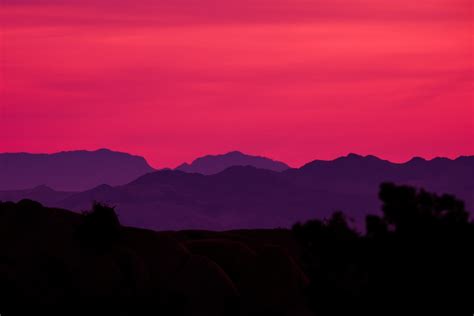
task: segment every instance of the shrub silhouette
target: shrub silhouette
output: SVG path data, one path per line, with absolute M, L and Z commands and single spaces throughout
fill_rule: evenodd
M 350 226 L 344 213 L 337 211 L 327 220 L 312 220 L 302 224 L 298 223 L 294 225 L 292 229 L 297 239 L 306 251 L 303 257 L 304 268 L 311 281 L 308 290 L 309 304 L 316 313 L 324 315 L 328 314 L 341 315 L 350 311 L 349 306 L 358 299 L 357 295 L 352 294 L 360 288 L 358 278 L 360 273 L 356 271 L 349 271 L 354 268 L 359 269 L 354 263 L 357 257 L 355 252 L 359 236 Z M 339 301 L 345 301 L 345 304 L 340 304 Z
M 311 241 L 311 239 L 317 240 L 322 238 L 326 238 L 349 239 L 356 237 L 356 232 L 349 226 L 347 218 L 343 212 L 337 211 L 332 214 L 331 217 L 322 221 L 320 220 L 311 220 L 304 223 L 296 223 L 293 227 L 293 232 L 302 240 Z
M 119 240 L 120 237 L 121 227 L 119 220 L 114 208 L 105 204 L 95 202 L 92 207 L 91 211 L 83 213 L 83 219 L 78 231 L 80 240 L 88 246 L 98 249 L 105 249 L 109 247 Z

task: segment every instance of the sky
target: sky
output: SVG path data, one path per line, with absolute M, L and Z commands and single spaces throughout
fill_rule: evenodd
M 200 156 L 238 150 L 282 160 L 295 167 L 315 159 L 332 159 L 348 153 L 371 154 L 394 161 L 405 161 L 414 156 L 432 158 L 436 156 L 454 157 L 474 154 L 473 6 L 470 0 L 126 0 L 2 0 L 0 4 L 0 152 L 54 152 L 66 150 L 108 148 L 144 156 L 155 167 L 172 167 Z

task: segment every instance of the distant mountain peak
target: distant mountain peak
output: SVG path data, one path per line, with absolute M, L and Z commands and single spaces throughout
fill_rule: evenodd
M 420 163 L 428 161 L 425 158 L 417 156 L 416 156 L 412 158 L 406 163 Z
M 223 154 L 224 156 L 227 155 L 246 155 L 244 154 L 240 151 L 236 150 L 233 151 L 231 151 L 225 154 Z
M 145 174 L 154 170 L 143 157 L 133 155 L 126 153 L 114 151 L 104 148 L 93 151 L 84 150 L 66 151 L 49 154 L 17 153 L 0 153 L 0 190 L 18 190 L 36 188 L 45 191 L 47 187 L 57 190 L 66 191 L 80 191 L 89 189 L 101 184 L 116 185 L 125 184 Z
M 212 155 L 208 155 L 195 159 L 191 164 L 183 163 L 174 170 L 178 170 L 190 173 L 199 173 L 207 175 L 210 175 L 219 173 L 230 167 L 237 166 L 249 166 L 261 169 L 265 169 L 280 172 L 289 169 L 289 166 L 282 162 L 273 160 L 265 157 L 249 155 L 236 150 L 235 151 L 231 151 L 224 154 Z
M 359 154 L 354 153 L 350 153 L 345 156 L 338 157 L 332 160 L 315 160 L 308 163 L 302 166 L 301 169 L 308 169 L 317 168 L 323 166 L 331 166 L 336 167 L 357 165 L 361 167 L 367 165 L 383 165 L 390 164 L 390 162 L 386 160 L 380 158 L 374 155 L 368 155 L 364 156 Z
M 102 184 L 98 185 L 98 186 L 93 189 L 96 189 L 105 190 L 112 189 L 113 187 L 107 184 Z
M 345 157 L 343 158 L 348 158 L 357 159 L 364 158 L 364 156 L 354 153 L 350 153 Z
M 32 191 L 43 192 L 54 192 L 54 190 L 48 186 L 43 184 L 44 185 L 39 185 L 33 188 Z
M 340 159 L 359 160 L 366 160 L 377 161 L 381 161 L 383 160 L 374 155 L 362 155 L 355 153 L 350 153 L 345 156 L 338 158 Z

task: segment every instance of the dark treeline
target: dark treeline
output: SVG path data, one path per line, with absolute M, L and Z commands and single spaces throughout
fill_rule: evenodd
M 397 186 L 391 183 L 385 183 L 380 186 L 379 198 L 382 202 L 382 216 L 368 215 L 366 219 L 366 234 L 360 234 L 353 230 L 342 212 L 336 212 L 327 221 L 314 220 L 294 225 L 293 232 L 305 249 L 303 259 L 304 268 L 311 280 L 307 293 L 311 309 L 318 315 L 374 314 L 375 315 L 420 313 L 431 314 L 443 311 L 452 315 L 473 313 L 474 309 L 473 289 L 474 279 L 474 224 L 469 221 L 469 213 L 465 210 L 463 202 L 450 195 L 438 195 L 406 186 Z
M 471 315 L 473 311 L 474 226 L 462 202 L 452 195 L 438 195 L 410 187 L 385 183 L 380 186 L 379 197 L 382 203 L 382 215 L 369 215 L 366 219 L 366 233 L 356 232 L 343 212 L 337 212 L 327 219 L 295 224 L 292 229 L 246 230 L 222 232 L 200 231 L 157 232 L 121 226 L 113 207 L 95 203 L 91 211 L 80 214 L 45 207 L 31 200 L 0 203 L 0 313 L 4 316 L 36 313 L 52 315 L 320 315 Z

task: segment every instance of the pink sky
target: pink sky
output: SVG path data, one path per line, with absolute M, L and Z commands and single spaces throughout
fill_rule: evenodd
M 141 0 L 3 0 L 0 9 L 0 151 L 54 152 L 63 150 L 107 148 L 144 155 L 154 167 L 174 166 L 201 155 L 235 150 L 272 157 L 296 166 L 314 159 L 331 159 L 351 152 L 376 155 L 394 161 L 404 161 L 415 155 L 430 158 L 437 156 L 455 157 L 474 154 L 473 74 L 473 9 L 471 0 L 226 0 Z

